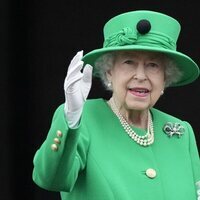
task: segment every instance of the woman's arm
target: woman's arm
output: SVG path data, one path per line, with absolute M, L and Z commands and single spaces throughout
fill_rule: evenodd
M 56 111 L 53 118 L 51 126 L 46 139 L 39 149 L 37 151 L 34 157 L 34 161 L 33 178 L 34 182 L 41 187 L 48 190 L 59 191 L 71 191 L 76 180 L 78 175 L 79 171 L 83 169 L 85 165 L 86 161 L 86 156 L 88 145 L 88 139 L 86 136 L 80 135 L 81 125 L 75 129 L 71 129 L 69 128 L 64 115 L 64 105 L 61 105 Z

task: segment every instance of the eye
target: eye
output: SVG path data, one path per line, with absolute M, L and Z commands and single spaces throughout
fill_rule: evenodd
M 149 62 L 146 66 L 147 73 L 148 72 L 152 73 L 156 73 L 159 72 L 161 69 L 161 65 L 159 63 L 155 62 Z
M 155 68 L 159 68 L 159 65 L 157 63 L 151 62 L 150 64 L 149 62 L 147 66 L 150 67 Z
M 132 60 L 125 60 L 124 63 L 129 65 L 134 63 L 134 61 Z

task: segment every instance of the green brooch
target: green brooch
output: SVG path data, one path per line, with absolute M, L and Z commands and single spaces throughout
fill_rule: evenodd
M 171 136 L 176 135 L 180 138 L 180 136 L 182 136 L 185 130 L 183 126 L 179 123 L 177 123 L 167 122 L 164 127 L 163 130 L 169 137 L 173 137 Z

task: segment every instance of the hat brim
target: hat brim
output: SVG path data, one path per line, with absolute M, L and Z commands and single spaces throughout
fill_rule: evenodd
M 174 60 L 177 66 L 183 74 L 181 78 L 178 82 L 171 85 L 170 84 L 171 87 L 178 86 L 182 86 L 191 83 L 197 79 L 199 75 L 199 70 L 198 66 L 191 58 L 184 54 L 177 51 L 173 51 L 168 49 L 164 49 L 155 47 L 151 47 L 138 45 L 127 45 L 129 46 L 124 46 L 112 47 L 97 49 L 90 52 L 85 55 L 82 60 L 83 60 L 85 64 L 89 64 L 93 66 L 96 60 L 102 55 L 111 51 L 133 50 L 139 50 L 148 51 L 159 52 L 167 54 L 168 56 Z M 94 70 L 93 69 L 94 75 L 96 70 L 94 66 Z

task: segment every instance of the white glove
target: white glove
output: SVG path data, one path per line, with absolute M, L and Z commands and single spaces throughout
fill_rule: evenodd
M 82 60 L 81 60 L 83 56 L 83 51 L 79 51 L 74 57 L 69 65 L 67 75 L 64 82 L 65 102 L 64 111 L 66 119 L 70 128 L 74 128 L 78 126 L 79 125 L 79 121 L 82 113 L 84 103 L 86 100 L 90 91 L 92 83 L 92 66 L 88 64 L 87 64 L 83 67 L 84 64 Z M 83 68 L 83 72 L 81 72 L 82 68 Z

